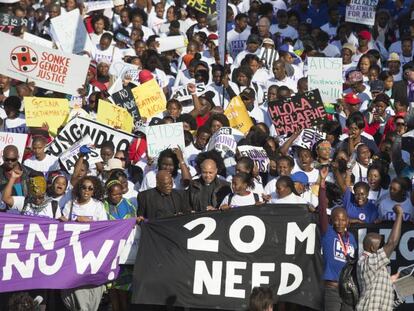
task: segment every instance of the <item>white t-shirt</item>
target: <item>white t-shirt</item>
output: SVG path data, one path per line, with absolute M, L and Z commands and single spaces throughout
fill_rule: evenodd
M 290 38 L 294 40 L 298 38 L 298 34 L 297 30 L 292 27 L 289 25 L 288 24 L 285 28 L 281 28 L 276 24 L 275 24 L 270 27 L 270 31 L 272 34 L 279 33 L 281 34 L 282 39 L 289 37 Z
M 46 154 L 46 157 L 42 160 L 37 160 L 33 155 L 31 158 L 27 159 L 23 162 L 23 164 L 39 172 L 42 172 L 46 177 L 48 173 L 48 172 L 58 170 L 60 169 L 60 164 L 59 166 L 58 158 L 52 155 L 50 155 Z
M 326 57 L 340 57 L 341 54 L 340 51 L 337 46 L 336 46 L 332 44 L 328 44 L 323 50 L 320 50 L 320 52 L 325 54 Z
M 282 204 L 307 204 L 307 201 L 303 198 L 293 193 L 291 193 L 291 194 L 283 198 L 279 199 L 280 198 L 273 199 L 272 197 L 271 202 L 271 203 Z
M 62 212 L 65 217 L 69 219 L 69 215 L 72 203 L 73 204 L 72 215 L 72 221 L 76 220 L 78 216 L 82 216 L 89 217 L 91 221 L 97 221 L 108 220 L 107 214 L 104 208 L 103 203 L 95 199 L 92 198 L 85 204 L 80 205 L 80 204 L 73 200 L 67 202 Z
M 277 80 L 273 77 L 266 82 L 266 90 L 268 90 L 270 86 L 274 85 L 281 86 L 286 86 L 295 93 L 297 92 L 297 83 L 292 79 L 288 77 L 286 77 L 282 80 Z
M 220 205 L 227 205 L 227 204 L 232 208 L 244 206 L 255 205 L 256 201 L 253 192 L 249 192 L 249 194 L 245 196 L 237 195 L 239 194 L 234 194 L 231 199 L 229 205 L 229 200 L 230 194 L 229 194 L 225 197 Z
M 35 210 L 30 208 L 30 204 L 28 204 L 24 213 L 24 215 L 31 216 L 35 216 L 53 218 L 53 210 L 52 203 L 50 202 L 49 201 L 45 208 L 38 212 Z M 13 206 L 9 209 L 14 210 L 16 210 L 20 212 L 22 212 L 24 205 L 25 197 L 21 196 L 13 196 Z M 62 214 L 60 208 L 58 207 L 55 214 L 55 219 L 61 218 Z
M 392 200 L 389 195 L 387 195 L 380 200 L 378 208 L 379 214 L 381 219 L 383 220 L 387 220 L 394 221 L 396 216 L 393 210 L 393 207 L 398 204 L 402 207 L 403 211 L 403 221 L 407 221 L 412 220 L 414 219 L 414 209 L 411 203 L 410 198 L 408 198 L 404 201 L 400 203 Z
M 237 54 L 245 50 L 246 44 L 247 39 L 250 34 L 250 31 L 247 27 L 243 32 L 239 33 L 233 29 L 227 32 L 227 41 L 228 47 L 230 54 L 233 58 L 237 56 Z
M 359 181 L 367 182 L 368 180 L 367 181 L 368 168 L 364 167 L 364 166 L 357 162 L 356 163 L 352 169 L 352 174 L 354 175 L 355 179 L 354 183 L 361 182 Z
M 19 133 L 26 133 L 27 131 L 25 116 L 23 114 L 19 114 L 18 118 L 13 119 L 5 118 L 4 121 L 2 129 L 4 132 Z

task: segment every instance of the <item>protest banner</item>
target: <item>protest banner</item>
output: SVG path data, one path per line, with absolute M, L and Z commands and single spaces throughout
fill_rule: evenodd
M 51 143 L 46 146 L 47 153 L 53 155 L 58 156 L 83 137 L 89 135 L 94 146 L 100 148 L 101 144 L 106 141 L 112 141 L 115 147 L 115 151 L 124 150 L 128 150 L 130 143 L 136 136 L 123 131 L 117 130 L 98 122 L 81 117 L 75 117 L 68 122 Z
M 187 47 L 186 46 L 185 42 L 185 38 L 182 34 L 177 36 L 173 36 L 161 37 L 156 38 L 156 40 L 159 44 L 157 48 L 158 53 L 174 50 Z
M 322 306 L 322 284 L 323 266 L 320 248 L 320 237 L 315 214 L 308 213 L 305 205 L 266 205 L 236 208 L 224 213 L 216 212 L 169 218 L 147 223 L 141 226 L 142 232 L 139 250 L 134 269 L 132 303 L 145 304 L 164 304 L 169 296 L 174 295 L 174 306 L 183 306 L 187 308 L 244 310 L 248 308 L 249 296 L 253 287 L 258 286 L 270 287 L 280 302 L 291 302 L 319 310 Z
M 0 13 L 0 32 L 2 32 L 16 36 L 22 35 L 21 34 L 23 26 L 27 26 L 28 22 L 26 18 L 16 17 L 16 16 L 4 13 Z
M 51 20 L 51 36 L 58 46 L 60 50 L 69 53 L 77 54 L 81 52 L 86 51 L 90 52 L 94 49 L 93 45 L 89 37 L 82 17 L 79 12 L 79 8 L 53 18 Z
M 269 169 L 269 159 L 265 150 L 261 147 L 252 146 L 248 145 L 242 145 L 237 148 L 240 153 L 241 157 L 247 157 L 253 160 L 260 171 L 258 172 L 267 173 Z
M 132 89 L 133 94 L 142 118 L 143 117 L 149 119 L 158 114 L 166 110 L 166 98 L 163 91 L 160 87 L 155 79 L 151 79 L 150 81 L 143 83 Z
M 89 0 L 84 2 L 85 7 L 87 11 L 87 13 L 94 11 L 101 10 L 114 7 L 113 1 L 111 0 Z
M 117 77 L 115 81 L 110 88 L 109 87 L 108 93 L 112 95 L 114 93 L 118 92 L 123 89 L 123 80 L 129 80 L 130 83 L 137 85 L 139 85 L 139 74 L 140 70 L 137 69 L 137 66 L 129 64 L 124 63 L 125 65 L 124 67 L 120 68 L 120 63 L 118 63 L 118 66 L 114 66 L 113 68 L 114 76 L 116 76 Z M 112 64 L 111 67 L 109 68 L 112 68 Z
M 320 131 L 315 127 L 312 128 L 304 129 L 301 133 L 293 143 L 292 145 L 297 146 L 311 150 L 315 144 L 317 142 L 326 138 L 326 133 Z
M 370 26 L 374 26 L 375 20 L 376 8 L 379 0 L 351 0 L 349 4 L 346 7 L 346 12 L 345 21 L 348 22 L 362 24 Z
M 59 158 L 60 161 L 67 171 L 71 174 L 73 174 L 75 164 L 78 158 L 79 151 L 82 146 L 86 146 L 92 151 L 83 157 L 88 162 L 90 166 L 97 163 L 102 161 L 100 154 L 100 150 L 97 149 L 93 144 L 91 139 L 88 134 L 83 137 L 60 155 Z
M 136 125 L 141 119 L 141 117 L 133 95 L 130 89 L 129 88 L 125 88 L 115 93 L 111 96 L 114 103 L 121 107 L 125 108 L 129 113 L 132 116 L 134 125 Z
M 90 60 L 86 57 L 63 53 L 57 50 L 47 48 L 0 32 L 0 41 L 3 42 L 0 54 L 2 60 L 0 63 L 0 73 L 23 82 L 30 81 L 34 81 L 36 86 L 42 88 L 73 95 L 78 95 L 78 90 L 84 83 L 88 69 Z
M 25 114 L 26 122 L 27 127 L 42 127 L 43 123 L 47 123 L 51 132 L 55 134 L 57 133 L 57 129 L 66 121 L 69 115 L 69 103 L 67 99 L 63 98 L 32 97 L 24 97 Z
M 0 131 L 0 165 L 3 164 L 3 152 L 5 147 L 9 145 L 13 145 L 17 148 L 19 155 L 21 161 L 24 153 L 28 135 L 26 134 L 19 133 L 3 132 Z
M 237 143 L 245 136 L 240 131 L 233 128 L 227 127 L 222 127 L 217 131 L 216 131 L 210 139 L 208 145 L 207 150 L 212 150 L 214 149 L 220 152 L 223 158 L 231 158 L 235 156 L 237 147 Z
M 182 121 L 177 123 L 165 124 L 161 125 L 151 126 L 146 127 L 145 131 L 147 142 L 147 152 L 148 156 L 153 157 L 158 157 L 159 153 L 164 150 L 168 148 L 172 149 L 179 147 L 183 152 L 185 148 L 184 135 L 183 125 Z
M 191 7 L 200 12 L 208 14 L 212 14 L 216 12 L 216 0 L 187 0 L 187 6 Z
M 36 36 L 28 32 L 24 32 L 23 35 L 23 40 L 25 40 L 29 42 L 34 43 L 41 46 L 51 49 L 54 47 L 52 46 L 54 46 L 52 41 Z
M 322 120 L 327 116 L 318 90 L 312 90 L 300 95 L 300 94 L 280 100 L 268 102 L 268 111 L 278 136 L 285 134 L 289 135 L 294 133 L 297 129 L 303 129 L 312 127 L 316 123 Z
M 26 290 L 35 288 L 40 289 L 63 289 L 74 288 L 86 285 L 100 285 L 116 279 L 119 271 L 118 259 L 135 224 L 135 219 L 118 220 L 116 225 L 111 221 L 97 221 L 86 223 L 62 222 L 44 217 L 25 216 L 8 213 L 3 213 L 0 222 L 0 235 L 2 239 L 0 247 L 0 292 L 6 292 Z
M 338 99 L 342 98 L 343 83 L 342 72 L 342 58 L 333 58 L 313 57 L 308 58 L 308 77 L 309 89 L 313 90 L 318 89 L 320 93 L 323 103 L 336 103 Z
M 133 118 L 126 109 L 119 106 L 103 100 L 99 100 L 98 106 L 97 117 L 97 121 L 110 126 L 111 127 L 123 130 L 127 132 L 131 132 L 133 127 Z
M 247 134 L 250 128 L 254 125 L 241 98 L 238 96 L 232 99 L 228 105 L 224 113 L 229 120 L 231 127 L 241 131 L 243 134 Z
M 187 88 L 187 85 L 182 85 L 184 86 L 174 87 L 172 89 L 172 94 L 171 98 L 175 99 L 181 102 L 184 101 L 192 99 L 192 95 L 190 93 Z M 206 85 L 203 83 L 197 83 L 196 86 L 196 92 L 197 96 L 199 96 L 206 92 Z

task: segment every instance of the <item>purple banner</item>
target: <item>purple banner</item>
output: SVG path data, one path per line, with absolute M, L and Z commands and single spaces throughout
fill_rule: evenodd
M 135 219 L 111 221 L 100 221 L 87 223 L 69 222 L 60 222 L 47 218 L 24 216 L 5 213 L 0 213 L 0 292 L 5 292 L 40 288 L 57 289 L 73 288 L 85 285 L 99 285 L 109 282 L 117 277 L 119 271 L 118 258 L 124 250 L 125 244 L 135 224 Z

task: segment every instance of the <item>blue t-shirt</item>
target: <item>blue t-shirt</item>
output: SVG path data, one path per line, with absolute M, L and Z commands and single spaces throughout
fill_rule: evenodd
M 347 212 L 349 218 L 356 219 L 363 221 L 368 224 L 370 223 L 374 223 L 375 220 L 378 219 L 379 215 L 377 206 L 373 202 L 368 200 L 368 201 L 364 206 L 360 207 L 355 203 L 355 199 L 353 194 L 350 188 L 346 189 L 343 199 L 343 205 Z
M 323 276 L 324 280 L 334 281 L 338 282 L 340 273 L 346 262 L 346 257 L 337 232 L 333 229 L 332 225 L 329 225 L 327 231 L 322 237 L 322 246 L 324 262 L 324 274 Z M 352 233 L 346 232 L 348 233 L 342 235 L 342 239 L 344 246 L 347 245 L 347 255 L 353 257 L 356 255 L 357 244 L 354 237 Z

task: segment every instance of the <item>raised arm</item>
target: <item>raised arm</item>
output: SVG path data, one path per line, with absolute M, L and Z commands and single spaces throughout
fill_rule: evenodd
M 392 153 L 391 158 L 392 156 L 392 162 L 397 175 L 400 175 L 401 172 L 407 165 L 402 158 L 401 151 L 402 136 L 397 135 L 393 143 L 392 148 Z
M 194 105 L 194 108 L 190 113 L 195 119 L 199 114 L 202 109 L 202 105 L 197 95 L 196 91 L 196 87 L 194 84 L 190 83 L 187 86 L 188 91 L 189 91 L 192 96 L 192 100 Z
M 13 191 L 13 187 L 16 181 L 22 176 L 23 172 L 19 169 L 20 170 L 13 170 L 9 179 L 4 189 L 2 194 L 2 198 L 3 202 L 7 205 L 8 208 L 10 208 L 14 205 L 14 201 L 12 193 Z
M 398 245 L 401 235 L 401 229 L 403 217 L 403 210 L 401 206 L 396 204 L 393 208 L 393 209 L 396 215 L 396 219 L 395 220 L 392 228 L 391 233 L 386 244 L 383 246 L 384 250 L 387 255 L 388 259 L 390 257 L 392 253 Z
M 181 181 L 181 185 L 186 188 L 187 187 L 189 186 L 191 179 L 191 175 L 187 165 L 186 164 L 184 160 L 184 158 L 182 150 L 180 148 L 176 148 L 173 150 L 177 157 L 179 162 L 179 166 L 181 170 L 181 176 L 182 174 Z
M 289 150 L 289 149 L 293 143 L 301 133 L 302 131 L 302 129 L 298 129 L 300 130 L 295 131 L 283 144 L 279 149 L 279 152 L 284 155 L 287 155 Z
M 82 170 L 83 163 L 84 159 L 84 155 L 83 153 L 79 153 L 78 156 L 79 156 L 75 163 L 73 175 L 72 173 L 71 177 L 70 182 L 72 186 L 75 186 L 76 184 L 80 179 L 80 177 L 79 176 Z
M 328 228 L 329 222 L 327 213 L 328 201 L 326 193 L 326 185 L 325 181 L 329 173 L 329 169 L 326 165 L 320 169 L 320 176 L 319 180 L 320 182 L 320 186 L 318 196 L 319 204 L 318 208 L 319 212 L 319 222 L 320 230 L 321 234 L 327 233 L 326 232 Z

